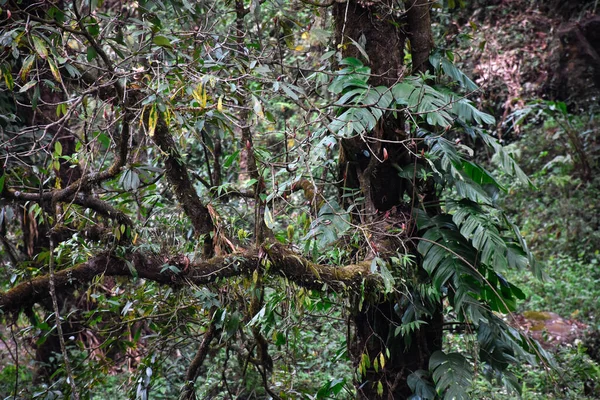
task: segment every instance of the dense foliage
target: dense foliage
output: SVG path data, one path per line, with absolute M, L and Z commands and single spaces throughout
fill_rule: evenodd
M 555 366 L 551 356 L 522 330 L 513 314 L 528 290 L 511 283 L 528 269 L 539 279 L 543 274 L 507 209 L 519 209 L 519 197 L 502 202 L 503 195 L 535 186 L 514 160 L 519 155 L 504 148 L 491 131 L 497 120 L 476 105 L 477 85 L 456 66 L 453 50 L 433 47 L 429 2 L 420 0 L 363 2 L 209 1 L 144 1 L 120 3 L 108 0 L 47 3 L 5 2 L 1 15 L 0 172 L 0 255 L 6 267 L 0 276 L 3 344 L 12 357 L 0 374 L 0 391 L 16 398 L 362 398 L 467 398 L 485 390 L 482 379 L 517 396 L 524 386 L 520 365 Z M 541 172 L 573 162 L 588 183 L 599 166 L 563 103 L 545 102 L 513 115 L 515 125 L 529 123 L 538 110 L 548 113 L 572 153 L 549 161 Z M 572 250 L 592 260 L 595 232 L 588 243 Z M 501 172 L 490 173 L 479 155 L 484 149 Z M 438 4 L 441 22 L 456 3 Z M 534 217 L 521 212 L 522 226 L 535 225 Z M 586 377 L 598 373 L 590 363 Z

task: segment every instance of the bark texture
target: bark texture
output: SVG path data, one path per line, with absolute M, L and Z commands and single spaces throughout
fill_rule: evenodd
M 430 355 L 441 348 L 442 327 L 441 304 L 428 304 L 414 292 L 396 292 L 387 296 L 371 296 L 361 305 L 359 298 L 353 316 L 356 337 L 349 341 L 349 350 L 356 366 L 360 365 L 366 356 L 370 364 L 356 382 L 359 399 L 405 399 L 412 395 L 406 379 L 415 370 L 427 369 Z M 428 193 L 417 193 L 398 175 L 397 168 L 418 162 L 412 155 L 418 150 L 403 142 L 410 136 L 405 130 L 404 119 L 400 116 L 395 117 L 388 113 L 372 131 L 358 137 L 343 139 L 341 144 L 340 175 L 345 187 L 360 189 L 366 202 L 355 219 L 359 223 L 374 226 L 370 247 L 381 257 L 396 253 L 398 243 L 385 234 L 394 227 L 405 226 L 405 233 L 401 241 L 413 235 L 412 208 L 419 205 L 419 195 L 426 197 Z M 399 26 L 407 26 L 412 50 L 413 70 L 424 71 L 429 68 L 428 58 L 432 47 L 428 1 L 415 0 L 406 3 L 406 12 L 399 10 L 396 2 L 383 0 L 375 2 L 351 1 L 334 5 L 336 41 L 342 49 L 344 57 L 356 57 L 371 68 L 370 85 L 375 86 L 391 86 L 399 81 L 405 72 L 404 51 L 407 35 Z M 427 324 L 406 336 L 398 333 L 397 328 L 403 324 L 403 318 L 412 306 L 438 310 L 426 319 Z M 419 266 L 401 272 L 407 282 L 417 283 L 427 278 Z M 414 245 L 407 242 L 406 247 L 418 258 Z M 361 44 L 368 56 L 367 60 L 354 43 Z M 386 366 L 380 366 L 382 357 Z M 375 254 L 369 254 L 366 259 L 372 258 Z
M 181 257 L 167 258 L 159 255 L 141 252 L 132 253 L 123 258 L 108 253 L 98 255 L 87 262 L 55 273 L 54 279 L 57 292 L 64 291 L 74 287 L 91 283 L 95 277 L 102 275 L 107 276 L 134 276 L 164 284 L 179 286 L 193 284 L 201 286 L 213 282 L 218 279 L 239 276 L 250 276 L 258 267 L 262 273 L 286 278 L 306 288 L 321 290 L 325 284 L 332 290 L 339 291 L 347 290 L 352 291 L 360 290 L 363 280 L 368 288 L 374 289 L 380 284 L 379 277 L 370 273 L 368 263 L 335 267 L 313 263 L 288 251 L 283 245 L 266 243 L 261 249 L 251 249 L 241 253 L 214 257 L 210 259 L 193 262 Z M 16 313 L 48 299 L 49 275 L 44 275 L 22 283 L 7 291 L 0 294 L 0 310 L 4 313 Z M 179 275 L 163 267 L 166 265 L 174 265 L 182 271 Z M 267 272 L 262 264 L 267 257 L 271 264 Z

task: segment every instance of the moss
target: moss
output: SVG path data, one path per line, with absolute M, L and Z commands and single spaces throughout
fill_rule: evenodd
M 533 321 L 545 321 L 553 319 L 553 318 L 552 314 L 548 312 L 534 311 L 525 311 L 523 314 L 525 318 L 526 318 Z

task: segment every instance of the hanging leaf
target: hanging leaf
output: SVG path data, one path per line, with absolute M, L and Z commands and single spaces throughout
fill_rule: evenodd
M 20 78 L 23 82 L 26 81 L 28 75 L 35 61 L 35 55 L 30 55 L 23 60 L 23 64 L 19 73 Z M 23 90 L 21 91 L 26 91 L 27 89 Z M 30 85 L 28 88 L 31 87 Z
M 272 230 L 274 228 L 275 224 L 275 222 L 272 214 L 268 206 L 268 205 L 265 206 L 264 217 L 264 221 L 267 228 Z
M 62 78 L 60 74 L 59 70 L 55 62 L 52 58 L 48 58 L 47 60 L 53 76 L 58 82 L 62 82 Z
M 86 52 L 86 58 L 88 62 L 90 62 L 94 60 L 97 56 L 97 52 L 95 48 L 92 46 L 88 46 Z
M 262 105 L 260 101 L 257 97 L 253 95 L 252 97 L 253 101 L 253 108 L 254 112 L 257 116 L 261 120 L 265 118 Z
M 33 80 L 24 85 L 20 88 L 19 93 L 21 93 L 25 92 L 38 83 L 36 80 Z
M 158 120 L 158 112 L 157 110 L 156 103 L 153 103 L 150 109 L 148 120 L 148 134 L 151 138 L 154 135 Z
M 34 35 L 31 37 L 33 42 L 34 48 L 35 50 L 42 59 L 46 59 L 48 56 L 48 50 L 44 42 L 44 40 L 37 36 Z
M 56 156 L 60 157 L 62 154 L 62 143 L 61 145 L 60 141 L 57 141 L 56 140 L 54 148 L 55 146 L 54 152 Z

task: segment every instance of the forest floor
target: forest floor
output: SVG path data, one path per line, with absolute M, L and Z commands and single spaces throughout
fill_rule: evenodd
M 501 201 L 522 231 L 548 276 L 545 281 L 539 281 L 529 273 L 507 273 L 510 279 L 526 290 L 527 299 L 520 303 L 517 313 L 509 319 L 554 351 L 562 371 L 555 375 L 541 368 L 521 366 L 515 373 L 525 382 L 524 399 L 559 399 L 600 398 L 600 388 L 597 383 L 600 370 L 600 321 L 597 316 L 600 306 L 600 181 L 597 177 L 600 167 L 600 57 L 600 18 L 597 14 L 598 1 L 572 2 L 568 5 L 551 2 L 516 0 L 502 0 L 486 6 L 473 5 L 440 21 L 445 30 L 446 48 L 453 49 L 456 62 L 482 89 L 472 97 L 485 109 L 496 117 L 495 135 L 506 145 L 538 188 L 533 190 L 519 186 L 506 177 L 498 176 L 509 190 Z M 504 398 L 481 381 L 473 391 L 474 398 Z M 594 175 L 582 176 L 581 157 L 574 149 L 574 143 L 580 143 Z M 487 166 L 493 171 L 495 164 L 490 158 Z

